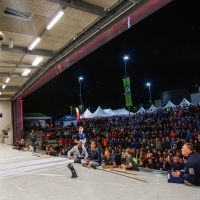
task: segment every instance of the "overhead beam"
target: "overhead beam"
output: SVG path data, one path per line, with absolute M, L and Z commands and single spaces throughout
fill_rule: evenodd
M 2 92 L 5 91 L 15 91 L 19 90 L 20 86 L 6 86 L 5 88 L 1 90 Z M 0 89 L 1 89 L 1 88 L 0 87 Z
M 108 13 L 104 11 L 104 8 L 93 4 L 90 4 L 90 3 L 79 0 L 48 0 L 48 1 L 59 4 L 64 6 L 69 7 L 83 11 L 97 15 L 101 16 L 102 17 L 106 15 Z
M 0 78 L 5 78 L 9 77 L 12 78 L 28 78 L 32 77 L 27 75 L 28 76 L 22 76 L 22 74 L 18 73 L 11 73 L 13 74 L 5 73 L 0 73 Z
M 11 99 L 13 97 L 10 95 L 0 95 L 0 101 L 2 97 L 3 98 L 7 98 Z
M 32 68 L 36 69 L 40 67 L 36 66 L 28 65 L 22 65 L 24 66 L 16 65 L 16 64 L 12 66 L 0 66 L 0 69 L 3 68 L 13 69 L 14 68 L 17 66 L 18 70 L 20 67 L 21 69 L 24 68 Z
M 27 47 L 14 46 L 13 48 L 9 48 L 8 45 L 1 45 L 1 50 L 4 51 L 14 53 L 25 54 L 34 55 L 38 55 L 43 56 L 52 57 L 56 55 L 58 55 L 52 51 L 38 49 L 34 49 L 30 51 Z

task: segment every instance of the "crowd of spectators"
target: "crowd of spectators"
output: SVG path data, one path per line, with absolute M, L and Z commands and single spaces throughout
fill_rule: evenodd
M 195 151 L 200 154 L 200 106 L 188 106 L 186 105 L 181 107 L 167 108 L 161 108 L 154 112 L 142 113 L 136 114 L 132 116 L 126 116 L 122 117 L 116 116 L 105 118 L 82 119 L 76 126 L 73 123 L 66 127 L 62 127 L 50 128 L 46 134 L 49 139 L 56 140 L 57 144 L 54 148 L 46 147 L 46 141 L 44 136 L 41 142 L 42 147 L 46 152 L 53 151 L 53 155 L 67 155 L 68 151 L 76 144 L 74 142 L 75 136 L 78 132 L 78 127 L 81 126 L 85 129 L 83 131 L 86 136 L 87 144 L 90 145 L 92 141 L 97 141 L 101 149 L 102 157 L 107 149 L 112 150 L 112 154 L 120 156 L 121 161 L 117 161 L 123 163 L 125 160 L 125 149 L 130 149 L 139 166 L 152 169 L 166 170 L 171 169 L 179 170 L 184 169 L 185 163 L 184 157 L 181 154 L 181 149 L 185 142 L 194 143 Z

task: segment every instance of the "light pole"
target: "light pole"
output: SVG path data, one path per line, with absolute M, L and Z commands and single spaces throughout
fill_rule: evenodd
M 81 115 L 82 113 L 82 98 L 81 85 L 81 80 L 83 80 L 83 77 L 79 77 L 80 91 L 80 95 L 81 109 Z
M 71 117 L 72 115 L 72 106 L 70 106 L 71 112 Z
M 130 59 L 129 58 L 128 56 L 124 56 L 125 69 L 125 78 L 127 78 L 127 74 L 126 65 L 126 60 Z
M 151 87 L 150 89 L 151 85 L 152 84 L 148 83 L 145 85 L 149 87 L 150 100 L 149 102 L 152 103 L 151 94 Z
M 125 70 L 125 78 L 127 78 L 127 74 L 126 65 L 126 61 L 130 58 L 128 56 L 124 56 Z M 128 105 L 129 115 L 129 121 L 130 119 L 130 105 Z

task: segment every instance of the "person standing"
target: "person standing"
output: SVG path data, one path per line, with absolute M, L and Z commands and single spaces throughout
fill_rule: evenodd
M 35 129 L 32 129 L 30 135 L 29 133 L 29 137 L 31 141 L 31 145 L 33 148 L 33 154 L 31 155 L 35 155 L 36 151 L 36 145 L 37 139 L 36 134 L 34 130 Z
M 76 134 L 75 139 L 75 143 L 78 143 L 79 140 L 82 140 L 84 146 L 87 148 L 86 137 L 84 133 L 83 132 L 83 128 L 81 125 L 79 128 L 79 132 Z
M 187 185 L 191 185 L 200 186 L 200 154 L 194 152 L 194 145 L 191 143 L 185 143 L 182 149 L 182 155 L 189 158 L 186 164 L 186 173 L 182 175 L 180 171 L 172 172 L 172 176 L 174 177 L 178 177 L 184 179 L 184 181 Z

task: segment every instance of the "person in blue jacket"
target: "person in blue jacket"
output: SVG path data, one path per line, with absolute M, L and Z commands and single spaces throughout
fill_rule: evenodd
M 133 140 L 132 145 L 133 146 L 131 147 L 136 149 L 138 145 L 138 143 L 134 138 Z
M 100 149 L 99 149 L 96 141 L 92 141 L 91 144 L 90 159 L 91 160 L 88 165 L 88 168 L 92 168 L 97 169 L 95 168 L 101 165 L 101 153 Z
M 178 177 L 184 179 L 184 181 L 187 185 L 191 185 L 200 186 L 200 154 L 194 152 L 194 145 L 191 143 L 186 143 L 182 148 L 182 155 L 188 157 L 188 160 L 186 164 L 186 173 L 184 174 L 180 173 L 180 171 L 172 172 L 172 176 L 174 177 Z

